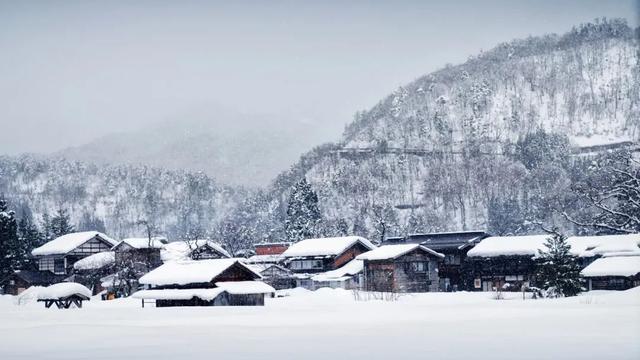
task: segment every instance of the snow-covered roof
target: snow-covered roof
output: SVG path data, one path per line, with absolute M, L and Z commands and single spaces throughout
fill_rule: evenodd
M 340 268 L 322 273 L 312 276 L 312 280 L 321 282 L 326 281 L 336 281 L 343 280 L 359 273 L 363 271 L 363 260 L 354 259 L 349 262 Z
M 359 260 L 379 260 L 394 259 L 412 251 L 419 248 L 432 254 L 438 257 L 444 257 L 444 255 L 419 244 L 396 244 L 394 245 L 385 245 L 373 250 L 360 255 L 356 257 Z
M 42 289 L 38 293 L 38 299 L 57 299 L 64 298 L 69 296 L 78 294 L 89 298 L 92 296 L 91 290 L 84 286 L 78 283 L 68 282 L 51 285 Z
M 291 245 L 283 254 L 283 256 L 288 257 L 326 256 L 335 256 L 339 255 L 357 243 L 359 243 L 371 250 L 377 248 L 370 241 L 362 237 L 356 236 L 349 236 L 345 237 L 322 238 L 314 239 L 307 239 Z
M 219 295 L 224 292 L 232 294 L 257 294 L 272 293 L 277 290 L 261 281 L 240 281 L 238 282 L 220 282 L 216 283 L 216 288 L 177 289 L 160 289 L 142 290 L 133 294 L 132 297 L 140 299 L 171 300 L 189 300 L 196 297 L 206 301 L 210 301 L 214 299 Z
M 228 259 L 215 259 L 191 261 L 174 261 L 168 262 L 146 274 L 139 279 L 139 283 L 156 286 L 171 285 L 182 285 L 196 283 L 205 283 L 213 281 L 216 277 L 229 268 L 236 264 L 246 269 L 252 273 L 258 278 L 262 278 L 257 272 L 240 262 L 239 259 L 230 258 Z
M 277 263 L 283 260 L 283 256 L 279 254 L 277 255 L 254 255 L 244 260 L 246 261 L 243 262 L 250 264 Z
M 48 242 L 32 251 L 32 255 L 37 256 L 45 255 L 64 254 L 68 253 L 90 240 L 96 236 L 104 240 L 112 246 L 116 245 L 117 241 L 100 232 L 94 231 L 89 231 L 85 232 L 79 232 L 67 234 Z
M 88 270 L 99 269 L 115 262 L 115 253 L 112 251 L 108 251 L 104 252 L 100 252 L 89 256 L 79 260 L 74 264 L 74 269 L 79 270 Z
M 640 256 L 616 256 L 599 258 L 582 270 L 581 275 L 585 277 L 617 276 L 633 276 L 640 273 Z
M 226 281 L 228 282 L 217 282 L 214 284 L 218 287 L 231 294 L 241 295 L 242 294 L 252 294 L 271 293 L 275 292 L 275 289 L 269 285 L 261 281 L 240 281 L 232 282 Z
M 142 249 L 151 248 L 162 249 L 167 243 L 167 239 L 163 237 L 153 237 L 149 242 L 149 238 L 128 238 L 124 239 L 119 243 L 115 246 L 117 247 L 121 244 L 126 244 L 136 249 Z
M 211 240 L 202 240 L 179 241 L 171 242 L 165 245 L 161 252 L 161 258 L 163 262 L 186 260 L 190 259 L 191 252 L 206 245 L 222 255 L 230 258 L 232 256 L 223 248 L 217 243 Z
M 546 251 L 545 242 L 552 235 L 546 234 L 544 235 L 538 235 L 489 237 L 482 240 L 472 249 L 468 252 L 468 256 L 473 257 L 489 257 L 505 255 L 529 255 L 533 256 L 537 255 L 539 250 Z M 622 235 L 586 236 L 577 236 L 569 237 L 566 242 L 571 246 L 570 252 L 576 256 L 586 257 L 606 254 L 616 252 L 637 252 L 640 248 L 638 247 L 640 243 L 640 234 L 626 234 Z

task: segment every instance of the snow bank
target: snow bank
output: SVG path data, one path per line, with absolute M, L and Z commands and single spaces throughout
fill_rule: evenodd
M 65 254 L 73 250 L 88 241 L 97 236 L 111 244 L 111 246 L 117 245 L 117 241 L 100 232 L 94 231 L 90 231 L 86 232 L 80 232 L 67 234 L 59 237 L 33 250 L 31 255 L 37 256 L 44 255 Z
M 115 263 L 115 253 L 111 251 L 101 252 L 91 255 L 80 260 L 74 263 L 74 269 L 79 270 L 88 270 L 99 269 L 103 267 Z
M 291 245 L 283 254 L 284 257 L 326 256 L 335 256 L 341 254 L 350 247 L 359 242 L 368 249 L 372 250 L 376 248 L 370 241 L 362 237 L 356 236 L 350 236 L 346 237 L 323 238 L 313 239 L 307 239 Z
M 189 241 L 176 241 L 165 244 L 161 252 L 161 258 L 163 262 L 190 260 L 192 251 L 204 246 L 208 246 L 218 252 L 222 255 L 231 258 L 230 254 L 216 242 L 209 240 L 193 240 Z
M 379 260 L 394 259 L 405 254 L 415 250 L 415 249 L 420 248 L 436 256 L 443 258 L 444 255 L 434 251 L 422 245 L 418 244 L 399 244 L 395 245 L 385 245 L 363 254 L 359 255 L 356 259 L 363 260 Z
M 51 285 L 47 287 L 43 288 L 38 291 L 38 299 L 55 299 L 64 298 L 73 295 L 78 294 L 90 298 L 92 294 L 91 290 L 82 285 L 78 283 L 66 282 L 68 283 L 60 283 Z
M 245 268 L 253 273 L 260 279 L 261 275 L 237 259 L 214 259 L 194 261 L 176 261 L 168 262 L 143 276 L 139 279 L 139 283 L 156 286 L 171 285 L 175 284 L 180 285 L 211 282 L 213 280 L 224 271 L 236 264 Z
M 231 294 L 254 294 L 275 293 L 275 289 L 269 285 L 263 282 L 259 281 L 238 281 L 236 282 L 216 282 L 215 285 L 219 288 Z
M 611 257 L 605 257 L 597 259 L 581 271 L 581 275 L 585 277 L 616 276 L 622 276 L 626 277 L 633 276 L 640 273 L 640 256 L 615 256 Z

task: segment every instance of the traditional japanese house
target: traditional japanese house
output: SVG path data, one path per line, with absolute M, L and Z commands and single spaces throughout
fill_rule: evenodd
M 1 280 L 0 285 L 3 294 L 12 295 L 18 295 L 31 286 L 47 286 L 63 280 L 65 276 L 55 274 L 49 271 L 18 270 Z
M 545 244 L 550 235 L 540 235 L 489 237 L 484 239 L 468 252 L 468 260 L 463 268 L 464 275 L 474 282 L 474 290 L 491 291 L 496 289 L 511 290 L 519 290 L 524 286 L 540 285 L 535 283 L 535 259 L 541 251 L 546 251 Z M 604 256 L 621 254 L 629 255 L 640 252 L 640 234 L 626 234 L 624 235 L 587 236 L 574 236 L 567 239 L 572 255 L 578 257 L 582 266 L 584 267 Z
M 164 246 L 161 252 L 161 258 L 163 262 L 179 260 L 195 260 L 218 259 L 230 258 L 231 256 L 221 245 L 211 240 L 203 239 L 201 240 L 196 240 L 178 241 L 170 242 Z
M 74 267 L 73 275 L 67 278 L 67 280 L 82 284 L 92 290 L 93 294 L 95 295 L 106 289 L 102 285 L 102 278 L 115 272 L 115 253 L 112 251 L 106 251 L 91 255 L 76 262 L 73 267 Z
M 291 243 L 283 242 L 278 242 L 276 243 L 259 243 L 254 245 L 255 255 L 251 256 L 245 260 L 246 262 L 252 264 L 281 264 L 284 262 L 284 258 L 282 254 L 288 249 Z
M 396 237 L 384 239 L 383 245 L 392 244 L 419 244 L 445 255 L 438 267 L 439 283 L 440 291 L 446 291 L 469 290 L 473 286 L 468 282 L 465 283 L 461 268 L 466 259 L 467 253 L 472 248 L 481 240 L 490 235 L 483 231 L 460 231 L 456 232 L 428 233 L 414 234 L 404 237 Z
M 304 240 L 294 244 L 285 251 L 283 255 L 288 263 L 288 267 L 294 272 L 299 273 L 319 273 L 337 269 L 361 254 L 374 249 L 375 247 L 370 241 L 364 238 L 356 236 L 350 236 L 346 237 L 322 238 Z
M 66 275 L 71 273 L 73 266 L 77 261 L 86 257 L 100 252 L 109 251 L 117 242 L 104 234 L 94 231 L 72 233 L 61 236 L 33 250 L 32 255 L 37 258 L 39 271 L 49 271 L 57 275 Z
M 261 275 L 264 282 L 268 284 L 277 290 L 293 288 L 296 287 L 296 278 L 291 270 L 288 269 L 283 266 L 277 264 L 265 263 L 250 264 L 247 259 L 241 260 Z
M 124 239 L 112 248 L 115 254 L 115 263 L 117 267 L 128 266 L 140 266 L 144 268 L 138 270 L 142 272 L 147 272 L 161 265 L 162 264 L 161 255 L 161 251 L 168 242 L 166 238 L 161 238 L 156 237 L 152 238 L 130 238 Z
M 364 289 L 368 291 L 393 292 L 407 293 L 412 292 L 435 292 L 439 290 L 438 273 L 438 264 L 445 256 L 420 244 L 397 244 L 395 245 L 384 245 L 372 251 L 360 255 L 355 259 L 363 261 L 364 269 Z
M 361 260 L 354 259 L 343 266 L 337 269 L 314 275 L 311 277 L 313 290 L 324 287 L 335 288 L 340 288 L 350 290 L 358 290 L 362 289 L 364 285 L 363 268 L 363 261 Z
M 581 271 L 581 275 L 587 279 L 588 290 L 626 290 L 630 288 L 640 286 L 640 253 L 631 254 L 627 253 L 613 253 L 597 259 Z
M 261 281 L 261 276 L 255 271 L 237 259 L 210 259 L 195 261 L 176 261 L 168 262 L 140 278 L 140 284 L 150 285 L 151 289 L 138 291 L 132 296 L 143 300 L 143 307 L 145 300 L 154 300 L 156 307 L 179 306 L 220 306 L 227 305 L 231 306 L 264 305 L 264 296 L 275 292 L 274 288 Z

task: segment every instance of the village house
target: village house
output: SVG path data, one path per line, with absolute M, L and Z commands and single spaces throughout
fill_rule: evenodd
M 2 289 L 2 294 L 13 295 L 18 295 L 31 286 L 47 286 L 54 283 L 62 281 L 65 276 L 57 275 L 49 271 L 18 270 L 1 280 L 0 285 Z
M 285 267 L 277 264 L 267 263 L 261 263 L 251 264 L 246 261 L 249 259 L 242 259 L 242 261 L 257 272 L 263 277 L 263 281 L 277 290 L 293 288 L 296 287 L 296 278 L 293 272 Z
M 162 237 L 154 237 L 152 238 L 130 238 L 124 239 L 116 245 L 112 249 L 115 254 L 115 261 L 116 267 L 131 266 L 141 267 L 140 271 L 146 272 L 159 266 L 162 264 L 161 255 L 161 251 L 168 242 L 166 238 Z
M 150 300 L 155 301 L 156 307 L 179 306 L 237 306 L 264 305 L 265 294 L 271 294 L 275 292 L 274 288 L 261 281 L 261 276 L 248 266 L 242 263 L 237 259 L 209 259 L 194 261 L 176 261 L 168 262 L 140 278 L 139 283 L 152 287 L 147 290 L 142 290 L 132 294 L 134 298 L 142 299 L 143 303 Z
M 161 260 L 166 263 L 166 262 L 178 260 L 197 260 L 216 259 L 231 258 L 231 255 L 219 244 L 211 240 L 205 239 L 195 240 L 176 241 L 170 242 L 163 246 L 161 253 Z
M 444 254 L 444 258 L 438 266 L 439 285 L 440 291 L 471 290 L 472 284 L 465 283 L 465 279 L 462 273 L 462 265 L 465 261 L 467 256 L 467 252 L 483 239 L 490 235 L 483 231 L 460 231 L 458 232 L 426 233 L 418 234 L 412 234 L 405 237 L 398 237 L 388 238 L 384 240 L 383 245 L 394 244 L 421 244 L 428 248 L 438 252 Z
M 51 272 L 57 275 L 67 275 L 71 273 L 74 265 L 77 261 L 86 257 L 100 252 L 109 251 L 117 242 L 104 234 L 94 231 L 65 234 L 33 250 L 32 255 L 38 259 L 38 270 Z
M 93 294 L 96 295 L 106 289 L 102 284 L 101 278 L 113 273 L 115 270 L 115 253 L 112 251 L 106 251 L 94 254 L 77 261 L 74 265 L 74 269 L 73 274 L 66 280 L 80 283 L 92 290 Z
M 314 275 L 311 277 L 313 290 L 324 287 L 333 288 L 340 288 L 348 290 L 360 290 L 364 287 L 363 266 L 363 261 L 361 260 L 354 259 L 343 266 L 337 269 Z
M 587 290 L 626 290 L 635 287 L 640 286 L 640 254 L 618 253 L 612 253 L 597 259 L 581 271 L 581 275 L 587 279 Z
M 541 251 L 546 251 L 545 243 L 551 234 L 538 235 L 492 237 L 485 238 L 467 253 L 468 260 L 463 267 L 464 275 L 469 277 L 474 284 L 474 290 L 491 291 L 499 289 L 519 291 L 523 287 L 535 286 L 535 259 Z M 612 254 L 633 254 L 639 252 L 640 234 L 626 234 L 624 235 L 587 236 L 575 236 L 567 238 L 571 254 L 579 258 L 581 266 L 585 267 L 600 258 Z
M 405 293 L 410 292 L 435 292 L 439 291 L 438 264 L 445 256 L 420 244 L 397 244 L 395 245 L 384 245 L 372 251 L 360 255 L 355 259 L 363 261 L 364 271 L 364 289 L 368 291 L 391 292 Z
M 290 246 L 283 254 L 289 269 L 295 273 L 297 278 L 297 286 L 312 289 L 314 286 L 311 277 L 315 274 L 335 270 L 345 265 L 359 255 L 376 248 L 369 240 L 356 236 L 343 237 L 308 239 L 301 241 Z
M 246 259 L 246 262 L 252 264 L 281 264 L 284 262 L 284 258 L 282 255 L 289 247 L 292 243 L 284 242 L 275 242 L 273 243 L 262 243 L 254 244 L 255 255 L 251 256 Z

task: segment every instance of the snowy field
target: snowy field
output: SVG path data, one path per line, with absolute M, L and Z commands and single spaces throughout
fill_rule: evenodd
M 304 359 L 501 359 L 640 359 L 640 287 L 624 292 L 594 292 L 573 298 L 554 300 L 522 300 L 518 294 L 508 294 L 507 300 L 493 300 L 490 293 L 438 293 L 403 296 L 396 301 L 356 301 L 350 291 L 325 289 L 312 292 L 295 289 L 289 297 L 269 299 L 265 307 L 141 308 L 138 300 L 91 301 L 82 309 L 61 310 L 47 309 L 40 303 L 17 306 L 12 296 L 0 296 L 0 359 Z

